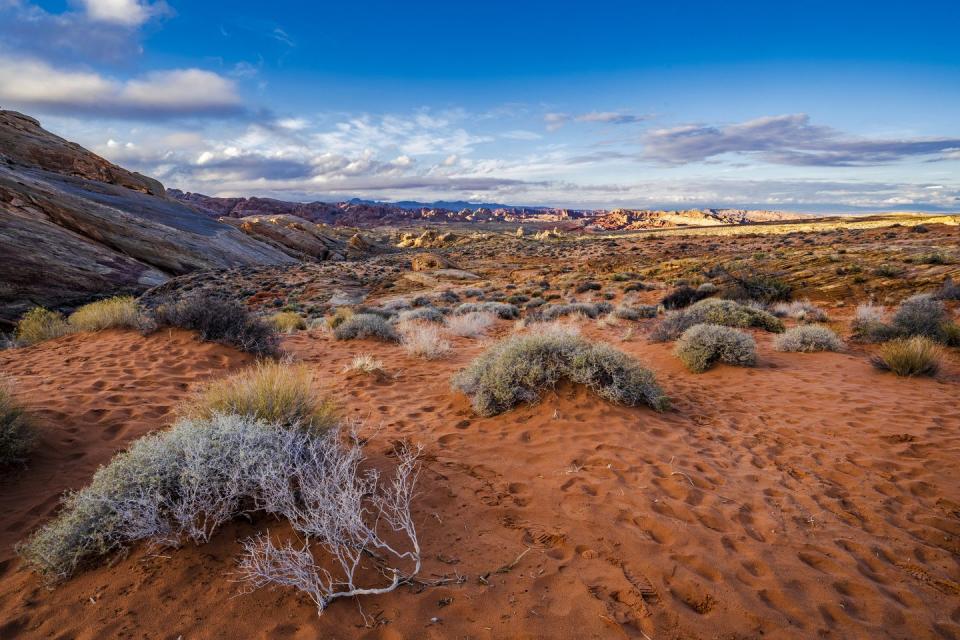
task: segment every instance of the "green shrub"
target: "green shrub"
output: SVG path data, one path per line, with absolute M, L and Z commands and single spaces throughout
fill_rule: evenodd
M 942 356 L 940 348 L 931 340 L 923 336 L 915 336 L 908 338 L 901 338 L 892 340 L 882 345 L 877 354 L 870 360 L 877 369 L 892 371 L 898 375 L 903 376 L 935 375 L 939 369 Z
M 12 385 L 4 379 L 0 377 L 0 467 L 22 462 L 34 443 L 34 435 L 24 412 L 12 395 Z
M 802 325 L 787 330 L 775 337 L 774 346 L 776 350 L 784 352 L 802 352 L 841 351 L 844 346 L 839 337 L 830 329 L 821 325 Z
M 113 328 L 139 329 L 141 325 L 139 309 L 134 298 L 129 296 L 121 296 L 95 302 L 82 306 L 69 316 L 68 321 L 72 328 L 77 331 L 98 331 Z
M 659 411 L 668 408 L 668 400 L 656 383 L 654 375 L 633 358 L 605 344 L 593 344 L 577 335 L 555 331 L 545 331 L 534 335 L 513 336 L 491 347 L 455 376 L 452 382 L 454 387 L 471 397 L 474 410 L 482 416 L 498 415 L 523 402 L 536 402 L 544 389 L 553 388 L 562 378 L 587 386 L 604 399 L 629 406 L 645 404 Z
M 18 345 L 28 346 L 65 335 L 71 332 L 71 328 L 60 313 L 48 310 L 42 307 L 35 307 L 26 313 L 17 324 L 15 332 L 15 340 Z
M 334 329 L 334 337 L 338 340 L 346 340 L 370 338 L 391 342 L 398 342 L 400 337 L 395 328 L 383 318 L 377 315 L 366 313 L 358 313 L 345 320 Z
M 651 334 L 651 341 L 663 342 L 675 339 L 690 327 L 699 324 L 710 324 L 744 328 L 754 327 L 777 333 L 782 332 L 784 328 L 782 322 L 772 314 L 752 306 L 725 299 L 710 298 L 696 303 L 686 309 L 669 312 Z
M 681 335 L 676 344 L 675 353 L 687 368 L 694 373 L 704 372 L 718 362 L 742 366 L 753 366 L 756 361 L 756 343 L 750 335 L 730 327 L 712 324 L 698 324 L 689 328 Z
M 193 419 L 209 419 L 215 414 L 238 414 L 271 423 L 317 431 L 325 431 L 338 421 L 335 404 L 328 398 L 319 396 L 314 389 L 314 379 L 306 365 L 296 365 L 272 361 L 262 361 L 254 366 L 240 371 L 228 377 L 211 382 L 180 410 L 181 415 Z
M 276 356 L 279 352 L 279 343 L 273 327 L 252 316 L 244 305 L 233 301 L 195 295 L 176 301 L 163 301 L 154 308 L 150 314 L 150 319 L 154 327 L 177 327 L 197 332 L 201 340 L 225 344 L 256 355 L 265 356 Z

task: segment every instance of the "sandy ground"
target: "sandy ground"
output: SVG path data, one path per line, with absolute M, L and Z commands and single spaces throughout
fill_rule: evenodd
M 165 332 L 146 338 L 130 331 L 71 336 L 26 349 L 0 353 L 0 371 L 14 379 L 20 399 L 36 416 L 42 439 L 30 466 L 0 479 L 0 638 L 621 638 L 899 638 L 960 638 L 960 402 L 960 360 L 955 352 L 937 379 L 904 379 L 874 371 L 860 347 L 845 354 L 783 354 L 773 351 L 769 334 L 756 334 L 762 358 L 754 370 L 722 366 L 701 375 L 687 373 L 665 345 L 617 340 L 624 330 L 585 324 L 585 334 L 613 342 L 648 363 L 675 403 L 670 413 L 609 405 L 580 388 L 561 387 L 540 402 L 494 418 L 473 417 L 467 399 L 449 390 L 448 377 L 482 350 L 483 342 L 456 337 L 453 357 L 432 363 L 411 358 L 397 346 L 365 341 L 338 343 L 319 330 L 285 338 L 285 348 L 315 369 L 319 384 L 339 396 L 345 412 L 379 429 L 368 447 L 373 464 L 385 464 L 393 440 L 422 442 L 426 453 L 415 510 L 426 561 L 423 579 L 464 576 L 464 583 L 402 589 L 390 595 L 336 603 L 320 618 L 306 599 L 289 590 L 268 590 L 241 596 L 231 574 L 241 538 L 276 524 L 265 519 L 228 525 L 211 544 L 149 555 L 139 549 L 50 590 L 20 566 L 11 546 L 54 515 L 61 492 L 85 485 L 95 468 L 135 438 L 170 421 L 172 409 L 198 384 L 249 363 L 249 358 L 225 347 L 197 343 L 185 332 Z M 367 352 L 385 361 L 389 379 L 340 372 L 353 355 Z

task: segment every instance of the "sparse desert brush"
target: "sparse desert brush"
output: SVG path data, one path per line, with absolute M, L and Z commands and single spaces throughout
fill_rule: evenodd
M 225 378 L 212 382 L 198 392 L 180 411 L 180 415 L 194 419 L 205 419 L 217 414 L 234 414 L 251 417 L 262 421 L 315 431 L 324 431 L 338 421 L 335 405 L 330 398 L 319 395 L 314 389 L 314 379 L 306 365 L 272 361 L 261 361 L 255 365 Z
M 960 300 L 960 284 L 956 283 L 949 275 L 944 281 L 941 287 L 936 294 L 936 298 L 943 300 Z
M 440 327 L 433 323 L 421 321 L 409 321 L 398 324 L 401 345 L 408 354 L 427 360 L 439 359 L 447 355 L 451 350 L 451 344 L 442 336 Z
M 453 335 L 463 337 L 474 338 L 485 334 L 488 329 L 496 323 L 497 318 L 496 314 L 489 312 L 470 312 L 462 315 L 452 315 L 446 319 L 446 330 Z
M 358 372 L 370 375 L 384 375 L 386 371 L 383 361 L 376 358 L 370 354 L 361 354 L 354 357 L 350 363 L 344 367 L 344 372 Z
M 445 318 L 443 312 L 435 307 L 431 306 L 424 306 L 414 309 L 402 311 L 398 314 L 397 321 L 398 323 L 420 321 L 439 323 L 443 323 Z
M 400 337 L 395 328 L 386 320 L 378 315 L 366 313 L 357 313 L 338 325 L 334 330 L 334 337 L 338 340 L 346 340 L 370 338 L 391 342 L 398 342 Z
M 921 336 L 914 336 L 909 338 L 900 338 L 892 340 L 881 345 L 877 354 L 872 357 L 871 362 L 878 369 L 891 371 L 901 376 L 935 375 L 939 369 L 942 357 L 942 351 L 938 345 L 928 338 Z
M 777 303 L 772 307 L 771 312 L 778 317 L 789 317 L 795 319 L 800 322 L 823 322 L 828 320 L 827 314 L 808 300 L 801 300 L 787 303 Z
M 537 314 L 540 320 L 548 322 L 562 317 L 579 315 L 591 319 L 595 319 L 603 314 L 612 312 L 613 308 L 611 304 L 606 302 L 590 303 L 572 302 L 573 303 L 559 304 L 545 306 L 538 310 Z
M 600 290 L 602 286 L 598 283 L 593 281 L 586 281 L 578 284 L 575 288 L 575 293 L 584 293 L 588 291 L 595 290 Z
M 700 294 L 708 294 L 708 295 L 716 293 L 719 291 L 719 287 L 711 282 L 704 282 L 697 287 L 697 292 Z
M 42 307 L 34 307 L 25 314 L 16 325 L 15 340 L 18 345 L 27 346 L 65 335 L 71 332 L 71 327 L 59 312 L 52 311 Z
M 760 328 L 777 334 L 784 330 L 783 323 L 773 315 L 757 307 L 725 299 L 709 298 L 700 301 L 685 309 L 668 312 L 662 321 L 656 326 L 651 334 L 650 339 L 656 342 L 664 342 L 678 338 L 687 329 L 698 324 L 709 324 L 743 328 L 752 327 Z
M 139 329 L 141 325 L 140 313 L 135 299 L 130 296 L 118 296 L 84 305 L 72 313 L 68 318 L 68 322 L 75 331 L 98 331 L 113 328 L 120 328 Z
M 884 322 L 885 310 L 883 306 L 868 304 L 859 304 L 855 311 L 851 326 L 854 335 L 857 339 L 867 342 L 881 342 L 894 337 L 894 330 Z
M 896 333 L 901 336 L 923 336 L 940 341 L 944 341 L 945 332 L 943 326 L 951 324 L 949 315 L 943 302 L 937 299 L 932 294 L 916 294 L 904 300 L 894 312 L 891 318 L 891 324 Z
M 278 332 L 290 334 L 307 328 L 306 320 L 296 312 L 287 311 L 285 312 L 278 312 L 270 317 L 270 322 Z
M 613 314 L 616 318 L 634 321 L 646 318 L 655 318 L 658 312 L 658 307 L 655 305 L 635 305 L 631 306 L 625 305 L 620 305 L 614 309 Z
M 327 323 L 330 329 L 336 329 L 344 322 L 353 316 L 354 312 L 350 309 L 346 307 L 340 307 L 335 310 L 333 315 L 327 318 Z
M 788 329 L 774 338 L 774 346 L 776 350 L 784 352 L 800 352 L 841 351 L 844 347 L 843 343 L 837 335 L 826 326 L 812 324 L 799 326 Z
M 734 283 L 723 292 L 723 297 L 738 300 L 756 300 L 766 304 L 789 300 L 792 290 L 792 286 L 781 278 L 766 274 L 756 274 L 744 276 L 726 273 Z
M 562 379 L 585 385 L 604 399 L 629 406 L 645 404 L 659 411 L 668 408 L 669 401 L 656 383 L 654 375 L 633 358 L 606 344 L 593 344 L 579 336 L 560 331 L 539 331 L 534 334 L 515 335 L 491 347 L 452 379 L 453 387 L 471 397 L 474 409 L 479 415 L 490 416 L 502 413 L 521 403 L 536 402 L 544 390 L 553 387 Z
M 704 372 L 719 362 L 739 366 L 753 366 L 756 361 L 756 346 L 752 336 L 742 331 L 726 326 L 711 324 L 697 324 L 687 329 L 676 342 L 675 354 L 688 369 L 695 373 Z
M 198 296 L 192 296 L 179 300 L 162 302 L 151 311 L 149 320 L 155 328 L 166 327 L 176 327 L 196 331 L 201 340 L 229 345 L 246 352 L 261 356 L 276 356 L 279 352 L 279 343 L 273 327 L 251 315 L 247 308 L 238 302 Z
M 15 463 L 22 462 L 29 451 L 34 441 L 34 435 L 23 410 L 12 395 L 12 384 L 0 376 L 0 468 Z
M 682 285 L 663 297 L 660 303 L 665 309 L 671 310 L 684 308 L 694 303 L 704 299 L 712 295 L 713 291 L 702 291 L 693 288 L 687 285 Z
M 512 304 L 499 302 L 480 302 L 478 303 L 465 303 L 461 304 L 454 309 L 454 315 L 462 315 L 475 312 L 487 312 L 492 313 L 503 319 L 518 319 L 520 311 L 518 307 Z
M 253 588 L 274 584 L 302 588 L 321 612 L 333 599 L 369 593 L 361 587 L 381 585 L 362 582 L 357 570 L 361 558 L 372 555 L 385 562 L 394 582 L 377 592 L 389 591 L 420 570 L 420 555 L 409 509 L 418 472 L 417 451 L 402 450 L 394 473 L 384 483 L 376 472 L 361 472 L 362 449 L 337 428 L 325 434 L 285 428 L 245 416 L 217 414 L 206 420 L 181 420 L 170 429 L 140 438 L 95 473 L 89 486 L 67 495 L 59 515 L 17 547 L 26 564 L 52 583 L 63 580 L 102 557 L 143 541 L 153 546 L 178 546 L 188 540 L 198 544 L 207 543 L 222 525 L 239 516 L 259 512 L 286 519 L 299 539 L 296 548 L 289 542 L 278 549 L 267 535 L 244 540 L 245 554 L 240 561 L 240 576 Z M 314 548 L 326 550 L 332 560 L 322 575 L 313 558 Z M 383 530 L 390 530 L 389 544 L 382 538 Z
M 384 303 L 380 306 L 383 310 L 392 313 L 398 313 L 405 310 L 411 309 L 413 306 L 410 301 L 402 299 L 396 299 Z
M 900 266 L 887 263 L 888 264 L 882 264 L 876 267 L 873 271 L 874 275 L 885 278 L 899 278 L 905 273 L 904 269 Z

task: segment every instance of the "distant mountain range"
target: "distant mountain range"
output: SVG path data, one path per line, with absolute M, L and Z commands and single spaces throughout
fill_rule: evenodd
M 443 209 L 457 211 L 467 209 L 475 211 L 479 209 L 546 209 L 550 207 L 531 207 L 491 203 L 476 203 L 465 201 L 442 201 L 428 202 L 409 201 L 387 202 L 353 198 L 345 202 L 349 204 L 376 205 L 387 205 L 409 210 L 428 209 Z

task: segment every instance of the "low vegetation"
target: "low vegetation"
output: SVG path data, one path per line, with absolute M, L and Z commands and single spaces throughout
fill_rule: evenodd
M 26 313 L 17 324 L 14 336 L 16 344 L 23 346 L 29 346 L 47 340 L 63 336 L 71 332 L 71 327 L 60 313 L 40 307 L 35 307 Z
M 296 312 L 288 311 L 279 312 L 270 317 L 270 322 L 277 331 L 281 333 L 291 334 L 297 331 L 302 330 L 307 328 L 306 320 Z
M 468 303 L 463 303 L 454 309 L 454 315 L 461 315 L 478 312 L 483 313 L 492 313 L 502 319 L 515 319 L 519 318 L 520 310 L 516 305 L 506 303 L 486 301 L 488 302 Z
M 811 324 L 798 326 L 788 329 L 774 338 L 774 346 L 776 350 L 783 352 L 813 352 L 830 351 L 834 352 L 843 350 L 844 346 L 842 340 L 830 329 L 824 326 Z
M 153 309 L 149 316 L 151 326 L 147 328 L 177 327 L 197 332 L 201 340 L 232 346 L 246 352 L 261 356 L 275 356 L 279 354 L 279 342 L 274 328 L 250 314 L 246 307 L 237 302 L 198 296 L 192 296 L 178 300 L 162 302 Z
M 0 468 L 16 463 L 23 462 L 30 450 L 34 441 L 34 435 L 24 411 L 13 396 L 11 383 L 0 377 Z
M 397 321 L 401 323 L 405 322 L 424 321 L 436 323 L 444 323 L 445 316 L 441 310 L 432 306 L 423 306 L 418 308 L 409 310 L 402 311 L 398 314 Z
M 656 383 L 654 375 L 633 358 L 606 344 L 594 344 L 577 335 L 549 330 L 512 336 L 491 347 L 455 376 L 451 384 L 470 397 L 475 411 L 481 416 L 493 416 L 509 410 L 518 404 L 538 402 L 543 390 L 554 387 L 562 379 L 585 385 L 604 399 L 629 406 L 645 404 L 659 411 L 666 409 L 670 403 Z
M 771 312 L 778 317 L 788 317 L 804 323 L 811 323 L 828 321 L 828 317 L 826 313 L 808 300 L 803 300 L 786 303 L 777 303 L 771 308 Z
M 68 322 L 72 329 L 78 331 L 99 331 L 114 328 L 139 329 L 141 325 L 140 314 L 135 298 L 128 296 L 119 296 L 91 303 L 79 308 L 69 316 Z
M 390 342 L 399 342 L 400 336 L 396 329 L 386 320 L 382 317 L 371 313 L 359 313 L 352 315 L 347 319 L 337 325 L 334 331 L 334 337 L 339 340 L 347 340 L 369 338 Z
M 898 338 L 881 345 L 878 352 L 871 360 L 874 366 L 880 370 L 891 371 L 900 376 L 932 376 L 938 372 L 942 358 L 942 352 L 939 346 L 927 337 L 921 336 L 915 336 L 908 338 Z
M 889 324 L 884 322 L 884 308 L 871 305 L 859 305 L 851 325 L 856 338 L 866 342 L 881 342 L 895 338 L 905 338 L 913 336 L 922 336 L 949 346 L 960 346 L 960 328 L 952 320 L 943 302 L 934 295 L 925 293 L 914 295 L 904 300 L 893 312 Z
M 401 345 L 408 354 L 422 359 L 431 360 L 442 358 L 451 352 L 451 344 L 442 336 L 440 327 L 433 323 L 421 321 L 408 321 L 399 323 L 400 341 Z
M 306 366 L 274 361 L 262 361 L 254 366 L 209 384 L 181 409 L 181 415 L 193 419 L 208 419 L 217 414 L 234 414 L 249 417 L 271 423 L 318 432 L 332 427 L 338 420 L 336 409 L 332 400 L 317 393 L 312 375 Z
M 496 314 L 489 312 L 471 312 L 461 315 L 452 315 L 446 319 L 446 331 L 452 335 L 463 337 L 474 338 L 484 335 L 496 322 L 497 318 Z
M 651 334 L 651 341 L 664 342 L 678 338 L 685 331 L 696 324 L 709 324 L 743 328 L 754 327 L 777 333 L 784 331 L 783 323 L 773 315 L 757 307 L 729 300 L 712 298 L 698 302 L 686 309 L 669 312 Z
M 634 321 L 642 319 L 655 318 L 658 313 L 658 307 L 655 305 L 620 305 L 615 308 L 612 313 L 615 318 Z
M 715 291 L 695 289 L 689 286 L 685 285 L 675 289 L 661 299 L 660 303 L 665 309 L 674 310 L 684 308 L 689 306 L 712 295 Z
M 742 366 L 753 366 L 756 361 L 756 347 L 754 339 L 749 334 L 727 326 L 711 324 L 697 324 L 685 330 L 676 343 L 675 354 L 688 369 L 695 373 L 702 373 L 718 363 Z
M 385 375 L 386 371 L 383 361 L 376 358 L 370 354 L 361 354 L 354 357 L 350 363 L 344 367 L 344 372 L 357 372 L 370 375 Z
M 558 318 L 573 315 L 581 315 L 591 319 L 595 319 L 602 314 L 611 312 L 613 307 L 608 303 L 603 302 L 599 303 L 582 303 L 576 302 L 572 303 L 551 305 L 545 306 L 538 310 L 537 314 L 540 320 L 549 322 Z

